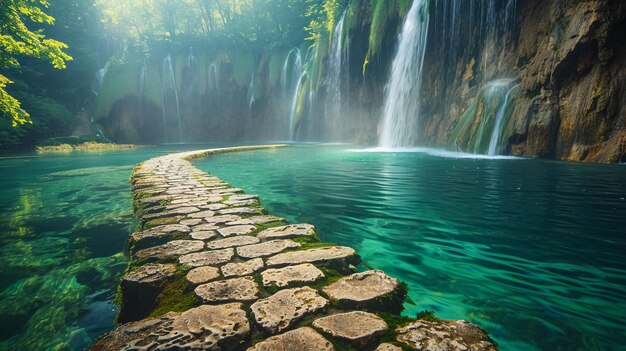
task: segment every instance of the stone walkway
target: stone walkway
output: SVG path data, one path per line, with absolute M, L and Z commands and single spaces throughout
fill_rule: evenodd
M 262 146 L 205 150 L 181 153 L 151 159 L 137 166 L 131 178 L 135 212 L 142 230 L 131 234 L 129 242 L 130 266 L 121 283 L 118 297 L 120 304 L 119 327 L 103 337 L 93 346 L 93 350 L 263 350 L 271 351 L 354 350 L 496 350 L 495 344 L 481 329 L 465 321 L 444 321 L 427 314 L 418 320 L 399 316 L 406 293 L 406 285 L 380 271 L 372 270 L 358 273 L 359 256 L 349 247 L 328 245 L 319 241 L 313 224 L 288 224 L 284 219 L 266 214 L 256 195 L 249 195 L 217 178 L 195 168 L 189 160 L 216 153 L 280 147 L 285 145 Z

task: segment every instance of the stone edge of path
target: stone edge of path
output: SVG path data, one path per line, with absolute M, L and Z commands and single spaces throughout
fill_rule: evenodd
M 406 350 L 438 349 L 447 350 L 497 350 L 497 346 L 483 330 L 466 321 L 446 321 L 430 316 L 420 319 L 399 316 L 407 292 L 406 285 L 378 271 L 367 271 L 384 277 L 388 289 L 370 285 L 356 269 L 360 259 L 353 249 L 320 242 L 311 224 L 288 224 L 285 220 L 274 217 L 269 220 L 256 195 L 249 195 L 216 177 L 194 167 L 189 161 L 221 153 L 288 147 L 285 143 L 188 151 L 152 158 L 137 165 L 131 176 L 133 207 L 140 224 L 139 233 L 133 233 L 129 239 L 130 266 L 121 281 L 117 300 L 120 304 L 119 324 L 116 329 L 100 337 L 91 350 L 150 350 L 156 348 L 177 348 L 195 350 L 265 350 L 268 345 L 277 350 L 288 346 L 291 351 L 310 350 L 313 344 L 320 349 L 346 349 L 373 350 L 394 348 Z M 340 315 L 344 319 L 366 313 L 386 324 L 370 334 L 367 330 L 332 330 L 332 323 L 318 323 Z M 323 290 L 333 284 L 349 284 L 358 281 L 354 288 L 382 292 L 378 295 L 372 293 L 369 301 L 362 301 L 362 297 L 335 299 Z M 304 226 L 313 230 L 300 235 L 291 235 L 289 240 L 256 235 L 269 228 Z M 264 271 L 283 272 L 285 283 L 264 284 Z M 317 277 L 309 278 L 299 269 L 308 265 L 320 271 Z M 225 242 L 223 233 L 229 233 L 228 248 L 214 249 Z M 258 247 L 262 248 L 257 255 L 239 254 Z M 219 229 L 247 226 L 245 231 Z M 226 265 L 237 268 L 224 275 Z M 381 279 L 370 279 L 372 285 L 380 284 Z M 289 260 L 272 258 L 288 256 Z M 237 250 L 247 246 L 251 249 Z

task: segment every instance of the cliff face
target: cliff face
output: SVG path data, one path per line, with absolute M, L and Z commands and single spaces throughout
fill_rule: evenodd
M 577 161 L 610 163 L 626 162 L 626 46 L 621 43 L 626 36 L 626 3 L 618 0 L 431 0 L 428 9 L 429 16 L 428 39 L 421 86 L 419 115 L 416 141 L 422 145 L 474 153 L 505 154 Z M 368 0 L 352 0 L 344 13 L 346 25 L 338 36 L 331 32 L 320 41 L 303 43 L 295 57 L 295 48 L 281 48 L 268 52 L 217 52 L 213 49 L 198 50 L 196 71 L 190 75 L 186 48 L 180 48 L 172 60 L 172 84 L 162 56 L 149 63 L 143 89 L 140 64 L 124 64 L 133 74 L 121 73 L 122 81 L 116 84 L 112 73 L 105 80 L 103 91 L 127 91 L 114 97 L 100 97 L 96 116 L 104 130 L 114 140 L 123 142 L 285 140 L 346 141 L 369 145 L 377 145 L 377 135 L 390 67 L 397 49 L 404 13 L 390 7 L 380 22 L 381 5 Z M 372 51 L 372 35 L 378 34 L 377 50 Z M 342 46 L 336 55 L 331 53 L 339 42 Z
M 481 109 L 488 109 L 488 104 L 482 103 L 481 90 L 495 79 L 512 78 L 514 101 L 510 107 L 503 133 L 502 153 L 578 161 L 601 162 L 623 162 L 626 152 L 626 69 L 626 46 L 622 44 L 626 33 L 626 4 L 620 1 L 531 0 L 517 2 L 514 15 L 515 23 L 506 33 L 481 39 L 476 26 L 468 28 L 465 49 L 454 62 L 454 73 L 449 74 L 450 68 L 436 63 L 447 55 L 449 48 L 439 42 L 435 35 L 429 43 L 426 64 L 432 67 L 422 86 L 425 96 L 422 102 L 424 119 L 421 139 L 434 146 L 459 144 L 466 149 L 475 140 L 469 136 L 465 139 L 455 134 L 455 129 L 461 121 L 463 114 L 472 108 L 479 111 L 468 111 L 477 119 L 488 118 L 488 112 L 481 113 Z M 445 75 L 451 76 L 446 85 Z

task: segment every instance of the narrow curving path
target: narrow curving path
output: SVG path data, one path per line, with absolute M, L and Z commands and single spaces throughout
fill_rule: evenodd
M 184 152 L 151 159 L 138 165 L 131 176 L 135 213 L 141 229 L 131 235 L 129 241 L 130 265 L 120 284 L 118 295 L 120 327 L 100 338 L 92 350 L 265 350 L 269 351 L 356 350 L 495 350 L 496 346 L 483 330 L 465 321 L 445 321 L 428 314 L 412 319 L 400 316 L 406 293 L 406 285 L 378 270 L 358 271 L 359 257 L 352 248 L 321 243 L 312 224 L 289 224 L 282 218 L 267 214 L 256 195 L 250 195 L 194 167 L 189 161 L 217 153 L 283 147 L 287 145 L 265 145 Z

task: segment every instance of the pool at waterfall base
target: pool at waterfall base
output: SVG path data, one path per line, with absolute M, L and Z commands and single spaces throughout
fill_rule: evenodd
M 622 165 L 592 165 L 506 157 L 482 157 L 424 149 L 390 150 L 365 150 L 343 145 L 295 145 L 289 148 L 216 155 L 193 162 L 196 166 L 252 194 L 258 194 L 269 214 L 286 217 L 292 223 L 314 223 L 322 240 L 354 247 L 363 259 L 364 268 L 380 269 L 409 284 L 409 297 L 404 314 L 412 317 L 424 310 L 433 310 L 439 318 L 468 320 L 487 330 L 503 350 L 620 350 L 626 333 L 622 325 L 626 314 L 626 239 L 623 228 L 626 215 L 626 168 Z M 117 284 L 127 262 L 123 254 L 129 232 L 134 229 L 128 177 L 135 163 L 169 152 L 203 148 L 189 145 L 142 148 L 135 150 L 0 160 L 3 217 L 0 232 L 0 248 L 4 261 L 0 274 L 1 293 L 0 308 L 0 349 L 85 349 L 102 333 L 113 328 L 116 310 L 112 302 Z

